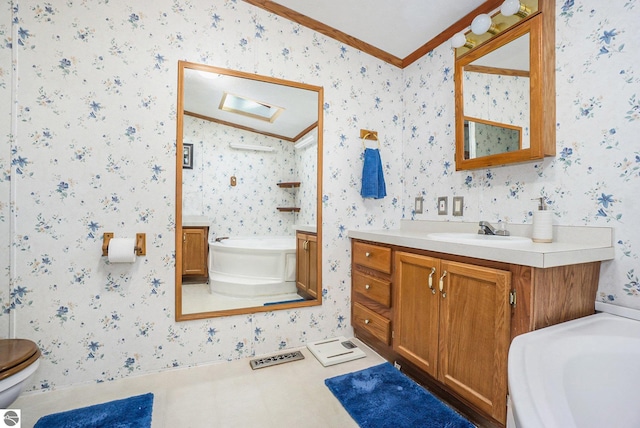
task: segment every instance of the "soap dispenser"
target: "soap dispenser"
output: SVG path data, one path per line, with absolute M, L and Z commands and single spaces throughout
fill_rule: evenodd
M 552 221 L 552 211 L 548 210 L 543 197 L 533 199 L 539 201 L 538 210 L 533 212 L 533 229 L 532 238 L 533 242 L 546 243 L 551 243 L 553 234 Z

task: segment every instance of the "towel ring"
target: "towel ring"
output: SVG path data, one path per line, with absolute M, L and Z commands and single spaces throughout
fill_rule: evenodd
M 364 149 L 366 150 L 367 147 L 366 146 L 365 141 L 369 136 L 374 135 L 374 137 L 378 144 L 378 149 L 380 149 L 380 142 L 378 138 L 375 138 L 375 134 L 370 133 L 366 133 L 362 139 L 362 144 Z

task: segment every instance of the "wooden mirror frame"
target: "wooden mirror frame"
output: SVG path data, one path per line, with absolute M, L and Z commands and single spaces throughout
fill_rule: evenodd
M 176 232 L 175 265 L 175 321 L 183 321 L 246 314 L 322 305 L 322 213 L 323 129 L 323 108 L 324 100 L 322 87 L 265 76 L 183 61 L 178 61 L 178 70 L 176 136 L 176 209 L 175 228 Z M 315 299 L 296 302 L 205 312 L 182 314 L 182 250 L 181 246 L 183 230 L 182 221 L 182 188 L 184 113 L 184 69 L 190 69 L 221 74 L 307 90 L 316 92 L 318 97 L 317 104 L 317 175 L 316 216 L 317 249 L 316 266 L 318 291 Z
M 541 11 L 536 13 L 474 49 L 456 59 L 454 80 L 455 84 L 456 151 L 455 156 L 456 170 L 470 170 L 537 160 L 556 154 L 555 129 L 555 33 L 555 15 L 549 11 L 551 2 L 546 1 L 544 13 Z M 472 62 L 522 36 L 530 33 L 530 119 L 529 123 L 530 135 L 530 148 L 469 159 L 464 158 L 464 122 L 463 75 L 464 67 Z

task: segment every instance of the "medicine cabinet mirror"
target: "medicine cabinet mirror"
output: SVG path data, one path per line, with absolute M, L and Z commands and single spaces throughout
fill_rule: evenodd
M 176 320 L 181 321 L 320 305 L 322 300 L 321 264 L 322 124 L 323 88 L 316 86 L 179 60 L 176 150 Z
M 547 52 L 553 48 L 554 34 L 543 34 L 543 15 L 539 13 L 523 21 L 456 59 L 455 70 L 456 136 L 456 170 L 467 170 L 536 160 L 555 155 L 555 102 L 554 55 Z

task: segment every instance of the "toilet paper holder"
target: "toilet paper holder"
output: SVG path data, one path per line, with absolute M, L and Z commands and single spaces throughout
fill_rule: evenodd
M 137 233 L 136 238 L 134 250 L 137 256 L 142 256 L 146 255 L 146 233 Z M 108 256 L 108 249 L 109 241 L 114 237 L 114 233 L 109 232 L 105 232 L 103 235 L 102 256 Z

